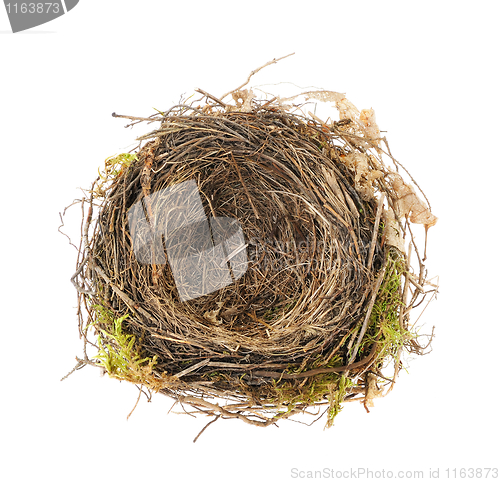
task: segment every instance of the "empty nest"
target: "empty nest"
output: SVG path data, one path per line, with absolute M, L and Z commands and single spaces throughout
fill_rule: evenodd
M 342 95 L 328 92 L 307 93 L 306 99 L 333 100 L 341 115 L 339 120 L 325 122 L 277 99 L 257 100 L 251 91 L 233 91 L 231 104 L 201 91 L 203 98 L 188 105 L 181 104 L 147 118 L 124 116 L 134 124 L 158 122 L 158 128 L 141 137 L 135 151 L 110 158 L 82 202 L 85 210 L 77 268 L 72 280 L 79 294 L 79 331 L 84 340 L 84 354 L 76 366 L 91 365 L 102 367 L 109 375 L 170 396 L 192 412 L 239 419 L 254 425 L 267 426 L 298 413 L 326 414 L 329 426 L 345 401 L 360 400 L 368 410 L 373 399 L 392 389 L 404 352 L 420 353 L 424 350 L 409 322 L 410 311 L 437 289 L 429 285 L 422 257 L 410 229 L 410 222 L 425 224 L 426 231 L 437 220 L 409 182 L 404 181 L 399 164 L 393 159 L 369 109 L 360 113 Z M 394 371 L 390 377 L 381 374 L 391 361 Z M 410 266 L 411 251 L 419 263 L 416 270 Z M 393 168 L 387 167 L 383 156 L 393 161 Z M 96 354 L 86 354 L 90 344 Z

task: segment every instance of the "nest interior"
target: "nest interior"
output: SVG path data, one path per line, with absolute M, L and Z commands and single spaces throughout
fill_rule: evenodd
M 90 190 L 88 215 L 84 224 L 78 268 L 72 280 L 78 288 L 80 329 L 86 345 L 81 363 L 101 366 L 112 376 L 162 392 L 200 412 L 266 426 L 316 405 L 326 404 L 329 425 L 345 400 L 361 399 L 367 407 L 380 390 L 377 385 L 382 367 L 389 357 L 399 370 L 402 349 L 420 354 L 422 347 L 410 331 L 408 312 L 426 292 L 421 288 L 426 278 L 422 263 L 412 286 L 408 254 L 388 243 L 380 192 L 398 215 L 393 186 L 386 181 L 392 174 L 368 152 L 371 145 L 359 141 L 359 134 L 350 118 L 327 124 L 266 103 L 254 102 L 249 110 L 228 109 L 223 103 L 208 103 L 203 107 L 179 105 L 151 120 L 159 121 L 161 127 L 140 138 L 141 144 L 134 153 L 108 159 L 106 169 Z M 347 161 L 357 155 L 364 156 L 367 171 L 382 173 L 360 179 L 360 171 Z M 87 357 L 87 344 L 93 345 L 99 354 Z M 398 218 L 400 236 L 404 236 L 404 222 Z M 99 336 L 91 342 L 91 331 Z

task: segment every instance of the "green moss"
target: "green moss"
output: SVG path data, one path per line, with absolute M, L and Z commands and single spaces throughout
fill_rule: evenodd
M 94 323 L 98 328 L 98 332 L 97 342 L 99 350 L 97 357 L 96 355 L 97 364 L 105 369 L 109 376 L 120 379 L 131 381 L 135 383 L 141 383 L 152 374 L 152 371 L 156 363 L 156 356 L 152 358 L 147 357 L 141 358 L 139 351 L 136 347 L 136 340 L 135 336 L 124 332 L 122 325 L 129 315 L 127 314 L 118 318 L 114 317 L 112 312 L 101 305 L 95 305 L 96 319 Z
M 109 157 L 105 160 L 103 170 L 98 169 L 99 178 L 95 184 L 92 192 L 95 198 L 105 197 L 108 190 L 114 181 L 125 173 L 128 167 L 137 160 L 137 154 L 123 153 L 118 155 Z
M 328 411 L 328 417 L 326 426 L 329 428 L 333 425 L 335 418 L 340 412 L 342 409 L 342 403 L 347 393 L 348 388 L 354 385 L 353 384 L 352 380 L 344 376 L 342 376 L 339 381 L 335 390 L 330 395 L 330 405 Z
M 380 365 L 386 356 L 391 356 L 395 358 L 398 352 L 408 340 L 417 336 L 400 323 L 400 311 L 405 308 L 403 301 L 402 285 L 403 277 L 407 270 L 405 257 L 396 249 L 391 249 L 389 253 L 388 264 L 385 276 L 374 305 L 370 320 L 371 324 L 371 339 L 367 336 L 367 340 L 372 343 L 378 335 L 380 348 L 378 360 Z
M 99 170 L 99 175 L 101 179 L 106 179 L 110 177 L 115 177 L 122 173 L 123 169 L 129 167 L 137 158 L 137 154 L 124 153 L 114 156 L 108 157 L 105 161 L 105 170 L 102 174 Z

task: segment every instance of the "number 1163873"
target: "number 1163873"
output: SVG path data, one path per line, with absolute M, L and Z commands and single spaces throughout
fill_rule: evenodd
M 16 2 L 13 2 L 6 4 L 8 14 L 14 13 L 15 14 L 21 13 L 22 14 L 26 14 L 35 13 L 39 14 L 46 13 L 60 13 L 61 5 L 60 3 L 44 3 L 40 2 L 36 3 Z

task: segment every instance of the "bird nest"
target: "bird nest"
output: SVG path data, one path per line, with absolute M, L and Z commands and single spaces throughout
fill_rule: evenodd
M 107 159 L 103 170 L 81 202 L 85 210 L 77 268 L 72 280 L 79 294 L 79 331 L 84 341 L 84 353 L 76 368 L 86 365 L 100 366 L 110 376 L 171 397 L 192 412 L 239 420 L 265 427 L 300 412 L 326 414 L 329 426 L 345 401 L 360 400 L 368 410 L 375 398 L 391 390 L 405 352 L 422 353 L 424 349 L 409 321 L 410 311 L 437 289 L 428 283 L 422 256 L 410 228 L 412 221 L 430 227 L 437 221 L 411 183 L 404 180 L 402 167 L 392 158 L 385 139 L 381 138 L 372 109 L 359 112 L 342 94 L 320 91 L 303 93 L 304 101 L 333 101 L 339 112 L 339 120 L 324 122 L 295 103 L 299 98 L 258 100 L 250 89 L 233 91 L 230 103 L 199 90 L 203 98 L 145 118 L 126 116 L 134 124 L 157 122 L 157 129 L 139 138 L 140 144 L 134 151 Z M 413 269 L 409 261 L 412 251 L 418 262 Z M 392 364 L 391 376 L 382 374 Z

